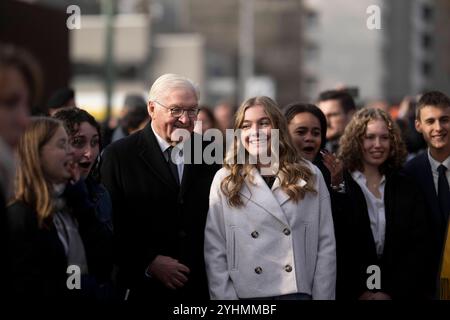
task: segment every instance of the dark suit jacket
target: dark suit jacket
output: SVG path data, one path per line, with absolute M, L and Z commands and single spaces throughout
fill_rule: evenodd
M 438 273 L 445 239 L 447 222 L 440 211 L 436 188 L 434 184 L 432 171 L 427 152 L 424 152 L 406 163 L 404 167 L 403 172 L 415 180 L 425 198 L 427 207 L 427 218 L 432 232 L 431 235 L 432 245 L 431 250 L 432 258 L 431 256 L 430 273 L 431 280 L 435 286 L 438 281 L 439 277 Z
M 357 299 L 367 288 L 366 281 L 371 274 L 367 274 L 367 266 L 376 265 L 381 268 L 381 291 L 388 293 L 394 299 L 427 297 L 428 293 L 425 281 L 425 261 L 427 260 L 428 234 L 424 201 L 420 192 L 412 181 L 398 173 L 387 174 L 384 199 L 386 220 L 385 242 L 383 255 L 378 259 L 376 248 L 371 229 L 366 200 L 361 189 L 348 172 L 344 175 L 346 186 L 347 205 L 341 207 L 333 208 L 334 219 L 338 221 L 339 234 L 345 234 L 345 241 L 341 241 L 340 256 L 342 265 L 341 284 L 345 287 L 342 292 L 344 298 Z
M 110 193 L 113 203 L 113 214 L 116 261 L 119 268 L 118 275 L 118 283 L 124 289 L 130 289 L 128 299 L 136 299 L 152 298 L 159 299 L 208 299 L 208 293 L 203 253 L 204 231 L 209 203 L 209 194 L 212 180 L 219 166 L 202 164 L 185 164 L 181 187 L 179 187 L 174 179 L 149 123 L 144 129 L 111 145 L 105 150 L 102 167 L 102 181 Z M 145 276 L 145 270 L 157 255 L 169 256 L 180 261 L 190 269 L 189 280 L 184 287 L 175 291 L 167 289 L 157 280 Z
M 317 157 L 313 163 L 319 168 L 322 173 L 330 194 L 331 205 L 336 243 L 336 265 L 337 269 L 336 282 L 336 300 L 342 300 L 349 299 L 352 294 L 352 288 L 347 284 L 346 267 L 345 260 L 346 252 L 354 240 L 349 235 L 348 231 L 351 219 L 351 215 L 347 214 L 353 210 L 352 200 L 347 193 L 341 193 L 336 191 L 331 188 L 331 176 L 329 171 L 324 164 L 321 158 Z
M 81 279 L 81 290 L 68 290 L 66 283 L 68 275 L 66 271 L 68 266 L 64 249 L 53 223 L 47 228 L 39 228 L 36 211 L 23 202 L 17 201 L 8 207 L 6 216 L 7 252 L 7 263 L 9 286 L 9 298 L 15 299 L 24 298 L 30 301 L 52 299 L 58 300 L 73 299 L 95 299 L 100 285 L 108 282 L 112 265 L 111 236 L 100 223 L 96 220 L 94 211 L 87 211 L 83 207 L 83 212 L 79 211 L 75 213 L 79 224 L 79 232 L 84 244 L 89 273 Z

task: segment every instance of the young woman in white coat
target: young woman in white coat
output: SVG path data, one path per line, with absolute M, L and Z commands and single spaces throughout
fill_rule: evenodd
M 205 232 L 205 259 L 211 299 L 289 299 L 294 300 L 335 299 L 336 264 L 335 241 L 329 194 L 320 170 L 309 162 L 298 156 L 289 136 L 286 121 L 276 103 L 268 97 L 255 97 L 244 102 L 236 113 L 234 144 L 227 155 L 223 168 L 217 172 L 211 187 L 209 209 Z

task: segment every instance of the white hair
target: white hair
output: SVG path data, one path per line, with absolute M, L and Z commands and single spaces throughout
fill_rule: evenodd
M 174 74 L 165 74 L 157 78 L 150 89 L 148 97 L 148 101 L 155 101 L 164 100 L 171 91 L 172 90 L 178 88 L 183 88 L 191 90 L 195 93 L 198 101 L 200 96 L 198 85 L 188 78 L 180 75 Z

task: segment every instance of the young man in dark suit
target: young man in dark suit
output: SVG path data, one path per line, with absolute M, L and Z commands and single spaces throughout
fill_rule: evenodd
M 449 189 L 450 173 L 450 98 L 441 92 L 434 91 L 423 94 L 416 108 L 416 120 L 415 122 L 416 130 L 422 134 L 428 146 L 428 151 L 414 158 L 405 165 L 404 171 L 416 180 L 426 198 L 430 214 L 430 223 L 433 247 L 431 249 L 430 278 L 434 298 L 437 297 L 436 286 L 438 279 L 439 267 L 442 255 L 444 242 L 450 209 L 450 193 Z
M 157 79 L 150 90 L 147 110 L 152 120 L 144 129 L 112 144 L 105 150 L 102 168 L 102 181 L 110 193 L 113 203 L 113 212 L 116 258 L 118 269 L 118 285 L 123 291 L 124 298 L 131 300 L 201 300 L 208 299 L 208 292 L 203 254 L 204 230 L 209 203 L 209 193 L 212 180 L 219 166 L 187 161 L 185 156 L 198 139 L 193 132 L 194 124 L 197 117 L 199 95 L 195 85 L 188 79 L 178 75 L 166 74 Z M 179 133 L 189 134 L 180 142 Z

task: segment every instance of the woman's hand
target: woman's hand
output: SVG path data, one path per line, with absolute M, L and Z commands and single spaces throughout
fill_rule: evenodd
M 337 158 L 335 154 L 332 154 L 326 150 L 321 150 L 320 152 L 322 156 L 324 165 L 326 166 L 330 173 L 331 177 L 331 184 L 335 186 L 337 186 L 343 182 L 343 166 L 342 161 L 338 158 Z

